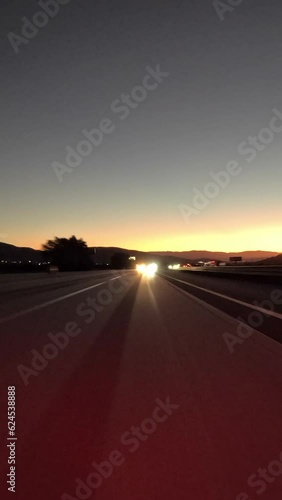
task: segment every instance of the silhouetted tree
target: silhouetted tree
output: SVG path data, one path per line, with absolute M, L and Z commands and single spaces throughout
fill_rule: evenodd
M 57 265 L 60 271 L 75 271 L 88 270 L 93 267 L 88 247 L 85 241 L 74 236 L 68 238 L 60 238 L 56 237 L 52 240 L 48 240 L 43 246 L 43 249 L 48 257 L 54 265 Z

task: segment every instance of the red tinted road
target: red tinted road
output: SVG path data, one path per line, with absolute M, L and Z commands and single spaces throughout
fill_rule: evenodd
M 118 279 L 110 285 L 110 276 L 86 284 L 85 288 L 94 287 L 80 294 L 70 295 L 83 288 L 82 284 L 60 294 L 70 296 L 58 302 L 59 292 L 50 291 L 41 296 L 41 301 L 53 303 L 1 324 L 1 363 L 2 369 L 1 392 L 1 498 L 14 498 L 7 492 L 4 476 L 7 472 L 6 385 L 16 385 L 17 421 L 17 491 L 14 497 L 22 500 L 45 499 L 153 500 L 158 499 L 240 500 L 255 499 L 260 491 L 266 500 L 281 499 L 282 485 L 278 459 L 282 449 L 282 405 L 281 392 L 282 370 L 282 346 L 257 332 L 235 347 L 235 353 L 230 353 L 223 338 L 224 333 L 237 334 L 238 325 L 235 320 L 178 289 L 158 277 L 148 280 L 129 272 L 126 284 Z M 258 469 L 267 469 L 272 461 L 276 461 L 263 480 L 258 478 Z M 55 359 L 34 358 L 33 349 Z M 53 342 L 50 333 L 55 335 L 60 348 L 45 347 Z M 251 484 L 246 483 L 252 474 Z M 98 465 L 104 462 L 102 471 Z

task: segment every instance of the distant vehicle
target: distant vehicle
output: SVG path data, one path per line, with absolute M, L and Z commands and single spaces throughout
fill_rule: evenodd
M 182 265 L 183 268 L 188 268 L 193 266 L 189 263 L 185 264 Z
M 59 270 L 58 266 L 54 265 L 50 265 L 48 269 L 49 274 L 50 273 L 54 272 L 58 272 Z
M 218 265 L 216 261 L 209 261 L 205 263 L 204 262 L 204 267 L 214 267 Z
M 168 269 L 173 270 L 180 269 L 181 265 L 179 264 L 172 264 L 174 265 L 170 265 L 169 264 Z

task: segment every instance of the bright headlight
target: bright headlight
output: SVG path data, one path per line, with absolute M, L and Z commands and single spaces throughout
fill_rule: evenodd
M 147 277 L 151 277 L 154 276 L 157 271 L 158 267 L 157 264 L 153 263 L 148 265 L 147 264 L 145 271 L 145 273 Z
M 139 273 L 144 273 L 146 267 L 145 264 L 139 264 L 141 265 L 137 265 L 136 268 Z
M 154 263 L 150 263 L 152 264 L 144 265 L 146 264 L 137 265 L 136 268 L 138 272 L 143 274 L 148 277 L 153 277 L 157 271 L 158 267 L 158 265 Z

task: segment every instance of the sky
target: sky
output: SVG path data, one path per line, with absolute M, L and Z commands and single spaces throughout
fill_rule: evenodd
M 147 251 L 176 251 L 197 249 L 223 251 L 266 250 L 282 252 L 282 173 L 281 21 L 282 6 L 279 0 L 244 0 L 236 7 L 218 8 L 213 0 L 123 0 L 119 2 L 107 0 L 60 0 L 60 5 L 52 0 L 1 0 L 0 23 L 1 78 L 0 87 L 1 110 L 0 159 L 0 241 L 20 246 L 39 248 L 47 239 L 74 235 L 85 240 L 89 246 L 116 246 Z M 80 143 L 88 139 L 82 132 L 94 130 L 91 143 Z M 76 156 L 66 158 L 70 147 Z M 210 176 L 214 174 L 219 175 L 217 183 Z M 43 6 L 50 12 L 42 17 Z M 249 137 L 258 139 L 250 146 Z M 27 20 L 40 26 L 27 25 Z

